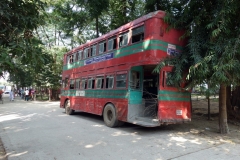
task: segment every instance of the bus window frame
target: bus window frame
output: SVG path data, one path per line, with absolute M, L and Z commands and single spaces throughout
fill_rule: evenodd
M 80 51 L 77 51 L 78 56 L 78 60 L 79 62 L 82 58 L 82 56 L 83 50 L 78 50 Z
M 75 57 L 74 62 L 77 62 L 78 60 L 78 56 L 79 56 L 77 51 L 75 52 L 74 53 Z
M 93 77 L 89 77 L 87 80 L 88 85 L 87 83 L 87 89 L 91 89 L 95 89 L 95 78 Z M 91 88 L 89 86 L 91 83 Z M 89 82 L 90 80 L 91 82 L 90 84 Z
M 76 52 L 72 53 L 72 63 L 76 62 L 75 61 L 75 56 L 76 58 L 75 53 Z
M 105 39 L 106 40 L 101 40 L 103 41 L 99 42 L 99 44 L 98 47 L 99 45 L 98 50 L 98 54 L 104 54 L 107 50 L 107 40 Z M 104 42 L 105 44 L 105 51 L 101 52 L 100 51 L 102 43 L 103 45 L 103 49 L 104 47 Z
M 81 79 L 81 84 L 80 89 L 82 90 L 86 90 L 87 88 L 87 78 L 85 77 Z M 83 88 L 83 84 L 84 82 L 84 86 Z
M 162 87 L 165 88 L 177 88 L 172 84 L 173 85 L 168 85 L 167 83 L 168 73 L 172 73 L 172 71 L 167 70 L 163 70 L 165 71 L 162 71 L 162 76 L 163 74 L 162 78 L 163 76 L 162 83 Z
M 81 83 L 81 78 L 76 78 L 75 83 L 75 89 L 78 90 L 80 89 Z
M 97 54 L 97 44 L 94 44 L 90 46 L 90 50 L 89 53 L 90 51 L 89 57 L 96 56 Z M 92 48 L 95 48 L 95 54 L 93 54 L 94 49 Z
M 129 45 L 129 38 L 130 40 L 129 35 L 129 30 L 126 31 L 121 33 L 120 33 L 118 37 L 118 47 L 121 48 L 126 46 Z M 126 34 L 127 39 L 127 43 L 125 44 L 120 43 L 123 41 L 124 43 L 124 37 L 122 41 L 121 42 L 121 38 L 125 36 Z
M 131 44 L 133 44 L 144 41 L 145 30 L 145 26 L 142 24 L 143 25 L 137 26 L 131 29 Z M 139 41 L 133 42 L 133 38 L 134 36 L 138 36 L 141 35 L 141 37 Z M 142 32 L 133 33 L 135 32 L 133 31 L 139 28 L 143 28 L 142 31 Z M 142 36 L 143 33 L 143 38 Z
M 117 71 L 115 80 L 116 82 L 116 88 L 119 89 L 126 89 L 127 87 L 128 80 L 128 76 L 127 71 L 120 71 L 122 72 L 118 72 Z M 117 80 L 117 76 L 119 75 L 123 75 L 124 73 L 125 77 L 125 87 L 117 87 L 117 82 L 120 81 L 122 80 Z
M 104 75 L 98 75 L 97 77 L 96 75 L 95 81 L 96 85 L 95 83 L 95 88 L 98 89 L 104 89 L 105 85 L 104 87 L 105 80 L 104 82 L 105 78 Z M 98 80 L 101 79 L 101 86 L 102 87 L 98 88 Z
M 71 90 L 75 89 L 75 79 L 70 79 L 69 88 Z M 73 88 L 72 86 L 73 84 Z M 73 82 L 73 83 L 72 84 L 72 82 Z
M 62 87 L 60 88 L 65 89 L 66 84 L 65 83 L 65 79 L 62 79 Z
M 66 57 L 68 57 L 67 60 L 68 62 L 66 63 L 70 64 L 74 62 L 74 55 L 72 54 L 70 54 Z
M 87 59 L 89 57 L 89 47 L 86 47 L 83 49 L 83 59 Z M 86 50 L 87 50 L 87 51 Z M 86 51 L 86 52 L 85 52 Z
M 141 76 L 141 72 L 133 70 L 130 72 L 130 80 L 129 78 L 130 85 L 130 89 L 133 90 L 141 90 L 142 88 L 141 81 L 140 83 Z
M 64 89 L 69 88 L 68 86 L 69 80 L 69 78 L 67 76 L 64 80 L 65 85 Z
M 116 84 L 114 82 L 115 81 L 115 74 L 108 74 L 105 76 L 105 89 L 114 89 L 114 85 Z M 113 84 L 112 84 L 112 88 L 110 88 L 108 87 L 109 86 L 109 82 L 108 85 L 107 84 L 108 81 L 107 80 L 108 77 L 113 78 L 112 82 Z M 108 87 L 108 88 L 107 88 Z
M 111 37 L 107 39 L 107 51 L 109 51 L 116 50 L 118 45 L 117 38 L 117 36 L 115 35 L 113 36 L 111 36 Z M 111 41 L 111 39 L 113 43 L 112 44 L 111 48 L 109 50 L 109 41 Z M 115 45 L 115 49 L 114 46 L 114 40 L 116 44 Z

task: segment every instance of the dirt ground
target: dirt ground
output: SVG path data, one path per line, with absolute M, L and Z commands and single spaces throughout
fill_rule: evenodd
M 228 125 L 230 133 L 229 134 L 225 134 L 223 135 L 218 132 L 219 129 L 218 124 L 218 102 L 216 99 L 212 99 L 211 102 L 211 118 L 212 119 L 208 120 L 207 111 L 207 101 L 206 99 L 203 99 L 199 100 L 193 100 L 192 102 L 193 106 L 192 111 L 192 121 L 189 123 L 182 124 L 176 125 L 172 125 L 169 129 L 171 128 L 179 134 L 191 134 L 204 138 L 209 139 L 217 141 L 215 142 L 223 141 L 231 143 L 240 143 L 240 124 L 238 119 L 238 121 L 233 119 L 228 121 Z M 4 147 L 4 143 L 3 145 L 0 136 L 0 160 L 7 160 Z
M 239 120 L 235 119 L 232 119 L 228 118 L 228 122 L 229 134 L 220 134 L 219 131 L 219 123 L 218 118 L 219 108 L 219 104 L 217 99 L 211 99 L 210 104 L 210 110 L 211 116 L 209 121 L 208 118 L 208 108 L 207 99 L 203 99 L 199 100 L 193 100 L 192 103 L 193 107 L 192 108 L 192 120 L 190 123 L 182 125 L 183 129 L 183 132 L 188 130 L 190 133 L 198 135 L 202 137 L 204 137 L 217 140 L 223 141 L 227 141 L 235 143 L 240 143 L 240 125 Z

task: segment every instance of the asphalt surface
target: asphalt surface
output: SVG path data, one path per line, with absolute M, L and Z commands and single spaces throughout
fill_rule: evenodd
M 0 104 L 0 136 L 3 143 L 9 160 L 96 160 L 126 160 L 130 159 L 143 160 L 190 160 L 194 159 L 201 160 L 211 159 L 215 160 L 219 159 L 238 160 L 240 156 L 240 144 L 224 142 L 220 140 L 216 141 L 212 139 L 208 139 L 176 129 L 173 125 L 165 126 L 154 128 L 146 128 L 130 124 L 126 124 L 118 128 L 110 128 L 104 125 L 103 118 L 95 115 L 79 112 L 71 116 L 66 115 L 63 109 L 59 108 L 59 102 L 52 102 L 24 101 L 17 97 L 14 102 L 10 102 L 5 96 L 4 104 Z

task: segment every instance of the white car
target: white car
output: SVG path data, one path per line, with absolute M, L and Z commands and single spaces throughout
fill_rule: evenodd
M 4 94 L 10 94 L 10 91 L 4 91 Z

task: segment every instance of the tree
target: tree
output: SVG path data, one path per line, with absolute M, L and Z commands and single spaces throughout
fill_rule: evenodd
M 52 1 L 48 3 L 49 9 L 48 15 L 49 19 L 48 22 L 56 27 L 57 32 L 58 32 L 60 37 L 65 40 L 65 47 L 71 46 L 72 49 L 80 44 L 87 42 L 86 41 L 95 37 L 94 33 L 93 32 L 92 21 L 90 14 L 86 9 L 86 1 L 84 0 L 80 0 L 74 1 L 66 0 L 62 1 L 61 0 L 57 1 Z M 69 43 L 70 40 L 70 45 Z
M 44 3 L 39 0 L 11 0 L 13 1 L 6 0 L 2 0 L 0 4 L 0 8 L 1 12 L 0 17 L 1 21 L 0 22 L 0 77 L 4 72 L 8 72 L 12 73 L 16 71 L 16 67 L 13 60 L 17 58 L 22 65 L 27 64 L 30 58 L 32 62 L 42 62 L 41 53 L 35 52 L 40 42 L 34 37 L 33 30 L 37 28 L 38 25 L 42 23 L 41 16 L 41 11 L 43 11 Z
M 226 86 L 229 85 L 236 85 L 239 83 L 240 73 L 237 71 L 240 66 L 239 59 L 240 43 L 240 22 L 236 20 L 239 18 L 240 2 L 236 0 L 230 1 L 232 2 L 222 0 L 218 1 L 211 0 L 209 1 L 198 1 L 184 1 L 185 3 L 182 9 L 179 7 L 173 12 L 170 10 L 165 20 L 173 27 L 186 30 L 185 37 L 189 38 L 185 53 L 176 57 L 170 57 L 159 65 L 159 67 L 167 61 L 175 65 L 175 82 L 182 80 L 182 72 L 189 68 L 189 73 L 187 77 L 190 79 L 193 84 L 197 82 L 202 82 L 206 79 L 210 80 L 213 83 L 220 85 L 219 100 L 219 129 L 220 133 L 228 133 L 226 106 L 227 101 Z
M 144 2 L 140 0 L 110 0 L 109 8 L 108 13 L 110 24 L 109 23 L 110 30 L 115 29 L 143 15 L 144 13 L 143 7 L 145 6 L 143 4 Z
M 95 21 L 96 37 L 99 37 L 99 17 L 101 16 L 102 12 L 106 11 L 108 8 L 109 4 L 109 0 L 87 0 L 86 3 L 86 8 L 90 14 L 91 18 L 96 20 Z

